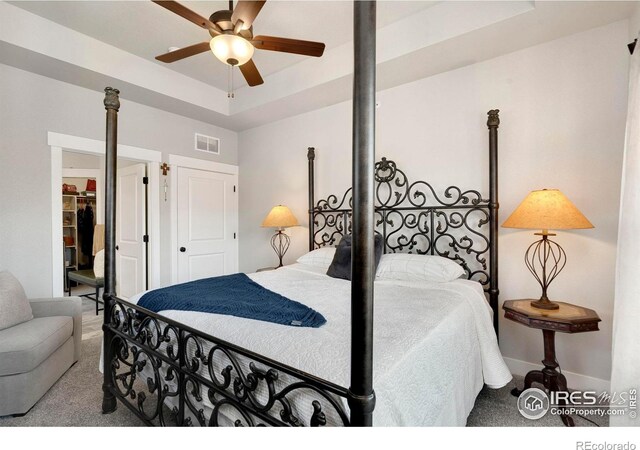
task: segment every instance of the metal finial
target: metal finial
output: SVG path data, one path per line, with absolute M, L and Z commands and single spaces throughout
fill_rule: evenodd
M 315 148 L 313 147 L 308 147 L 308 152 L 307 154 L 308 160 L 314 160 L 315 158 Z
M 105 94 L 104 105 L 107 110 L 112 109 L 118 111 L 120 107 L 119 95 L 120 91 L 116 89 L 110 87 L 106 87 L 104 90 Z
M 499 114 L 499 109 L 493 109 L 495 110 L 490 110 L 488 113 L 488 117 L 487 126 L 490 127 L 498 127 L 500 123 Z

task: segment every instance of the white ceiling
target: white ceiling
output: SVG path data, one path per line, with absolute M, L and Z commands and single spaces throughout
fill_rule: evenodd
M 210 39 L 208 32 L 150 1 L 11 1 L 15 6 L 128 52 L 167 67 L 180 73 L 226 91 L 228 86 L 228 68 L 207 52 L 168 65 L 154 60 L 155 56 L 166 53 L 170 47 L 183 47 Z M 348 42 L 352 39 L 352 3 L 348 1 L 295 1 L 269 0 L 260 13 L 254 25 L 254 36 L 259 34 L 325 42 L 327 50 Z M 439 3 L 434 1 L 378 1 L 378 29 Z M 305 56 L 266 51 L 257 51 L 254 60 L 261 73 L 265 77 L 305 60 Z M 215 11 L 228 8 L 228 1 L 183 1 L 184 5 L 207 18 Z M 234 86 L 239 87 L 247 85 L 237 69 L 234 74 Z
M 203 30 L 149 1 L 127 2 L 8 2 L 0 0 L 0 62 L 99 92 L 108 85 L 120 88 L 121 98 L 234 130 L 246 129 L 348 100 L 353 95 L 352 1 L 268 1 L 255 24 L 255 33 L 323 41 L 328 45 L 321 59 L 269 52 L 257 52 L 256 62 L 266 83 L 255 88 L 236 84 L 235 99 L 227 98 L 227 68 L 207 53 L 170 65 L 156 62 L 153 57 L 167 51 L 168 46 L 183 46 L 203 41 L 208 36 Z M 638 10 L 640 2 L 610 1 L 487 1 L 379 1 L 377 43 L 377 89 L 386 89 L 628 18 Z M 202 15 L 227 6 L 226 2 L 184 2 Z

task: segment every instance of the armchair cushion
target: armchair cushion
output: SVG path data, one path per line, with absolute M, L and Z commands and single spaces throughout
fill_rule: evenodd
M 32 310 L 23 288 L 19 281 L 8 271 L 0 271 L 0 331 L 33 319 Z
M 49 317 L 37 318 L 0 331 L 0 376 L 4 376 L 29 372 L 37 367 L 69 339 L 73 332 L 73 318 L 68 316 Z
M 57 297 L 51 298 L 30 299 L 29 301 L 35 318 L 59 316 L 68 316 L 73 318 L 74 355 L 75 361 L 79 360 L 81 355 L 82 325 L 82 301 L 80 297 Z

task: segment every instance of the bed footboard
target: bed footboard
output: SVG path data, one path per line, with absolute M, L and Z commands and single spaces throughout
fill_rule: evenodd
M 123 300 L 115 298 L 107 325 L 109 341 L 110 359 L 104 362 L 105 371 L 109 370 L 113 380 L 112 394 L 148 425 L 177 426 L 349 426 L 346 404 L 347 389 L 298 370 L 196 330 Z

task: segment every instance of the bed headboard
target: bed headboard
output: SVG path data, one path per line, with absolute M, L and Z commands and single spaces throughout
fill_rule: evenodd
M 383 158 L 375 164 L 375 212 L 376 232 L 382 235 L 384 244 L 384 253 L 412 253 L 437 255 L 451 259 L 459 263 L 465 271 L 468 279 L 480 282 L 489 296 L 490 303 L 494 311 L 494 324 L 497 333 L 498 295 L 498 265 L 497 254 L 498 206 L 497 131 L 499 124 L 499 110 L 488 111 L 490 177 L 489 195 L 484 197 L 479 190 L 467 189 L 451 186 L 439 191 L 426 181 L 409 180 L 405 173 L 393 161 Z M 350 187 L 343 195 L 332 195 L 316 201 L 314 190 L 314 172 L 315 148 L 308 148 L 309 180 L 309 249 L 337 245 L 342 235 L 351 233 L 352 200 Z

